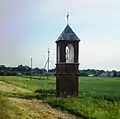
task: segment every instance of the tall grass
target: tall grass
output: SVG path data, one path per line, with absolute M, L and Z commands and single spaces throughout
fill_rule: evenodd
M 0 93 L 0 119 L 8 119 L 9 117 L 7 107 L 7 99 L 4 98 L 1 92 Z
M 36 96 L 33 97 L 38 98 L 45 100 L 44 101 L 48 103 L 54 107 L 59 108 L 63 110 L 67 110 L 72 113 L 78 116 L 82 116 L 87 118 L 90 119 L 120 119 L 120 92 L 119 94 L 120 88 L 120 78 L 112 78 L 88 77 L 80 77 L 79 80 L 79 97 L 77 98 L 56 98 L 54 88 L 55 90 L 55 80 L 54 78 L 49 80 L 39 80 L 35 79 L 31 80 L 27 78 L 17 77 L 5 77 L 4 81 L 7 82 L 12 83 L 16 85 L 36 91 Z M 38 90 L 35 89 L 40 89 Z
M 47 99 L 47 103 L 48 103 L 54 107 L 59 108 L 63 110 L 67 110 L 73 114 L 77 115 L 77 116 L 81 117 L 81 116 L 88 119 L 120 119 L 120 103 L 116 103 L 116 102 L 113 103 L 108 101 L 102 100 L 98 100 L 88 97 L 90 98 L 80 98 L 82 99 L 76 98 L 78 99 L 72 98 L 59 98 Z

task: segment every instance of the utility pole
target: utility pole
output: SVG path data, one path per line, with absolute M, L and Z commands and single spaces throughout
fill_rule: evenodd
M 32 80 L 32 57 L 31 60 L 31 77 L 30 77 Z
M 3 72 L 3 65 L 2 67 L 2 74 Z
M 1 65 L 2 71 L 2 81 L 4 79 L 3 74 L 3 65 Z
M 50 58 L 50 49 L 48 47 L 48 57 L 43 69 L 45 69 L 47 65 L 47 79 L 49 79 L 49 64 L 50 60 L 49 62 Z M 40 76 L 40 80 L 42 77 L 43 76 Z
M 49 79 L 49 59 L 50 53 L 50 49 L 48 47 L 48 65 L 47 69 L 48 67 L 48 72 L 47 79 Z

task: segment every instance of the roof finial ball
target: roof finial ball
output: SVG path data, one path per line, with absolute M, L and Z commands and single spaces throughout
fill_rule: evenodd
M 69 13 L 67 11 L 67 26 L 69 23 Z

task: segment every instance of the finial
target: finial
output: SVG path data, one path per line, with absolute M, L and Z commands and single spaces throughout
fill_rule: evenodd
M 68 26 L 69 18 L 69 13 L 67 11 L 67 24 Z

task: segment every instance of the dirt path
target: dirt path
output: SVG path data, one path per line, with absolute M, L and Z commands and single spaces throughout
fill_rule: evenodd
M 33 99 L 35 100 L 31 100 L 21 99 L 11 98 L 11 103 L 16 105 L 16 107 L 17 107 L 25 114 L 25 118 L 32 119 L 77 119 L 76 117 L 71 115 L 66 112 L 62 112 L 62 111 L 51 108 L 48 104 L 44 104 L 41 100 L 37 100 Z
M 9 104 L 14 107 L 16 108 L 13 108 L 13 112 L 12 110 L 8 111 L 10 112 L 12 116 L 13 114 L 12 119 L 18 119 L 18 112 L 20 113 L 19 116 L 19 119 L 80 119 L 72 115 L 67 113 L 68 112 L 62 112 L 62 111 L 51 108 L 48 104 L 43 103 L 42 100 L 33 99 L 31 100 L 17 98 L 13 98 L 9 97 L 8 98 L 10 102 Z M 19 87 L 12 84 L 9 84 L 2 81 L 0 81 L 0 91 L 2 91 L 4 93 L 22 92 L 24 93 L 28 92 L 28 93 L 32 92 L 30 90 Z M 22 116 L 21 118 L 20 116 L 21 114 Z M 19 111 L 16 110 L 18 109 Z M 16 115 L 15 113 L 16 111 Z

